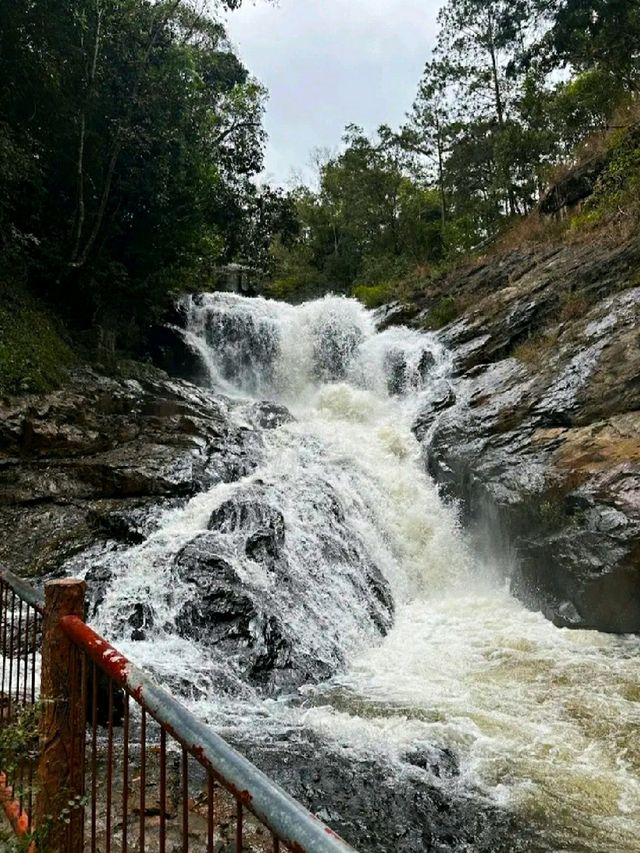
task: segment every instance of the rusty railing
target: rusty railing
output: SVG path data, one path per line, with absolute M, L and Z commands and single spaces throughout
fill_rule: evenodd
M 2 657 L 2 693 L 12 712 L 2 722 L 14 721 L 19 708 L 38 702 L 40 735 L 35 774 L 33 761 L 25 763 L 25 779 L 4 779 L 5 810 L 12 813 L 15 831 L 33 839 L 30 849 L 43 853 L 132 853 L 136 851 L 210 853 L 277 853 L 282 852 L 347 853 L 353 849 L 253 765 L 83 621 L 84 585 L 83 581 L 54 581 L 45 585 L 44 605 L 29 586 L 6 571 L 0 574 L 0 637 Z M 37 647 L 42 634 L 41 668 Z M 29 795 L 20 795 L 22 781 Z
M 2 654 L 0 684 L 0 730 L 16 724 L 35 705 L 39 686 L 39 648 L 42 624 L 42 604 L 33 588 L 11 573 L 3 571 L 0 575 L 0 649 Z M 21 755 L 7 755 L 4 768 L 0 763 L 0 800 L 15 831 L 19 836 L 31 832 L 32 823 L 35 761 L 37 757 L 37 742 L 22 744 Z

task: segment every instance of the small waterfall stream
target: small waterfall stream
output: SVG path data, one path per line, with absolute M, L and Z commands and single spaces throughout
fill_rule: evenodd
M 407 754 L 436 747 L 456 755 L 457 773 L 448 775 L 426 766 L 418 770 L 433 784 L 512 811 L 535 832 L 537 850 L 618 852 L 640 850 L 640 643 L 638 639 L 556 629 L 539 614 L 528 612 L 510 596 L 498 571 L 475 560 L 452 507 L 444 504 L 426 471 L 422 450 L 411 429 L 419 410 L 449 379 L 450 359 L 435 337 L 399 327 L 377 334 L 374 315 L 353 300 L 331 297 L 297 307 L 229 294 L 200 295 L 189 302 L 188 342 L 203 358 L 213 391 L 221 396 L 229 420 L 257 436 L 256 461 L 251 471 L 235 482 L 219 484 L 159 518 L 156 531 L 145 542 L 103 559 L 111 578 L 94 622 L 128 654 L 181 692 L 197 712 L 224 732 L 263 742 L 293 729 L 312 732 L 320 742 L 379 760 L 407 774 Z M 130 614 L 143 612 L 144 631 L 132 632 Z

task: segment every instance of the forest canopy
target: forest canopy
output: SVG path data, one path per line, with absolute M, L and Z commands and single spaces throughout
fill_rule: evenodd
M 127 338 L 149 321 L 169 290 L 208 284 L 213 266 L 240 255 L 258 263 L 289 204 L 280 192 L 258 188 L 253 178 L 262 168 L 264 137 L 262 122 L 266 93 L 233 52 L 224 29 L 201 0 L 0 0 L 0 239 L 4 277 L 20 269 L 33 287 L 79 327 L 98 326 Z M 240 0 L 225 0 L 226 8 L 238 7 Z
M 293 194 L 301 223 L 300 237 L 293 250 L 273 247 L 278 271 L 269 291 L 278 297 L 302 298 L 327 289 L 353 290 L 372 305 L 389 298 L 389 284 L 416 268 L 435 269 L 458 256 L 490 244 L 517 220 L 532 215 L 559 167 L 582 155 L 575 149 L 588 139 L 598 147 L 618 120 L 629 125 L 637 114 L 640 83 L 640 4 L 629 0 L 446 0 L 439 14 L 437 42 L 418 85 L 415 100 L 401 128 L 381 127 L 372 139 L 359 128 L 347 127 L 341 152 L 319 162 L 317 188 L 298 187 Z
M 218 14 L 240 6 L 237 0 L 0 0 L 0 271 L 4 280 L 23 280 L 73 326 L 106 336 L 114 346 L 133 347 L 177 291 L 211 288 L 216 268 L 231 261 L 254 267 L 266 277 L 270 296 L 298 300 L 332 290 L 357 294 L 372 306 L 388 298 L 390 285 L 416 270 L 437 270 L 462 255 L 490 244 L 516 221 L 535 212 L 557 168 L 573 160 L 586 140 L 603 139 L 620 118 L 628 125 L 637 116 L 640 81 L 640 4 L 632 0 L 446 0 L 440 11 L 437 41 L 427 60 L 402 127 L 381 126 L 372 136 L 356 125 L 347 126 L 339 153 L 319 156 L 316 183 L 285 190 L 260 183 L 265 137 L 262 121 L 267 93 L 234 53 Z

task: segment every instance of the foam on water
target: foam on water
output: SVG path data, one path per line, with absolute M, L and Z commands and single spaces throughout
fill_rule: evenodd
M 287 404 L 297 420 L 264 434 L 264 458 L 257 471 L 240 484 L 219 485 L 164 516 L 157 532 L 122 556 L 98 622 L 133 658 L 162 676 L 178 671 L 197 688 L 192 700 L 197 712 L 219 725 L 255 731 L 257 737 L 292 726 L 313 728 L 329 741 L 399 760 L 407 749 L 430 744 L 452 747 L 461 756 L 462 789 L 517 809 L 542 831 L 549 850 L 640 851 L 640 643 L 638 639 L 556 629 L 539 614 L 528 612 L 506 592 L 504 580 L 472 559 L 453 508 L 444 505 L 428 475 L 411 427 L 419 407 L 449 372 L 449 357 L 433 337 L 398 327 L 378 335 L 371 315 L 353 300 L 331 297 L 297 307 L 225 294 L 199 296 L 189 304 L 188 339 L 206 362 L 213 388 L 233 397 L 230 414 L 242 423 L 248 400 L 267 398 Z M 349 587 L 337 598 L 312 585 L 304 607 L 282 595 L 282 609 L 303 644 L 309 640 L 304 624 L 322 625 L 339 642 L 344 662 L 337 675 L 320 685 L 309 685 L 296 697 L 263 698 L 196 643 L 178 638 L 170 627 L 182 594 L 170 569 L 172 555 L 204 529 L 212 511 L 240 489 L 257 480 L 267 485 L 271 501 L 283 512 L 287 527 L 287 557 L 301 577 L 317 564 L 323 525 L 321 484 L 326 483 L 339 498 L 353 534 L 390 583 L 397 606 L 395 624 L 384 640 L 374 631 Z M 145 642 L 127 641 L 119 618 L 129 601 L 152 599 L 163 628 Z M 273 584 L 257 565 L 242 564 L 252 584 Z M 322 572 L 349 571 L 349 567 L 325 565 Z M 171 602 L 162 593 L 173 583 Z M 235 689 L 220 691 L 221 679 Z

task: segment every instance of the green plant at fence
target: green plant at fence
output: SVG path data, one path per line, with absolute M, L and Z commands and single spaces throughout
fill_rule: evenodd
M 15 778 L 22 765 L 31 763 L 35 767 L 39 752 L 39 727 L 41 707 L 38 703 L 20 709 L 13 719 L 0 728 L 0 769 L 10 778 Z M 47 853 L 49 837 L 53 829 L 61 823 L 66 825 L 70 823 L 73 813 L 87 804 L 87 798 L 83 796 L 76 796 L 68 799 L 65 806 L 57 816 L 47 816 L 39 827 L 19 838 L 15 837 L 10 829 L 0 835 L 0 850 L 4 853 L 29 853 L 34 843 L 38 853 Z M 29 786 L 16 784 L 13 793 L 14 798 L 26 801 L 30 798 L 34 801 L 37 793 L 37 785 Z

